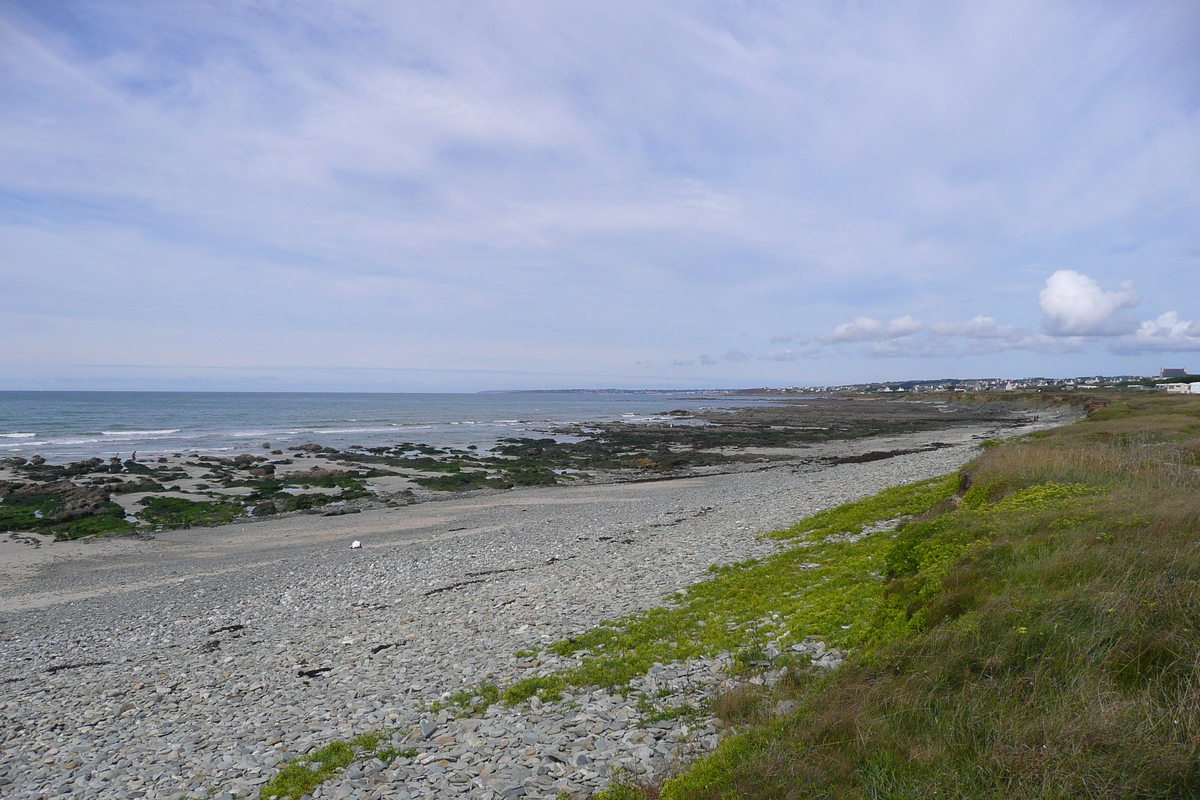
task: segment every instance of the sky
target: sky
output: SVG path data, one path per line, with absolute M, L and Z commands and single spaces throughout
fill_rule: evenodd
M 1200 4 L 1008 0 L 988 3 L 804 2 L 370 2 L 354 0 L 191 0 L 0 0 L 0 389 L 178 389 L 452 391 L 534 388 L 788 386 L 927 378 L 1155 374 L 1162 367 L 1200 367 Z

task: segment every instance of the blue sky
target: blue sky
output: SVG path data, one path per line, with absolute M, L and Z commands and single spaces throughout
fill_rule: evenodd
M 810 384 L 944 376 L 1148 374 L 1163 366 L 1200 366 L 1200 6 L 1193 2 L 816 3 L 535 2 L 193 2 L 5 0 L 0 14 L 0 388 L 374 389 L 407 391 L 609 386 L 701 387 Z

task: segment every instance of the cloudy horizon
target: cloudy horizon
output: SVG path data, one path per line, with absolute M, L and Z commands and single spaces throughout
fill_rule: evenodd
M 281 389 L 435 391 L 584 387 L 726 388 L 935 378 L 1154 374 L 1162 366 L 1200 368 L 1200 57 L 1200 6 L 1185 1 L 1150 4 L 1027 2 L 995 4 L 557 3 L 273 3 L 11 0 L 0 8 L 0 389 Z

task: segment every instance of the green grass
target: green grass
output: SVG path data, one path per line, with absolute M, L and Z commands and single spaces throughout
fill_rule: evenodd
M 845 667 L 832 674 L 794 669 L 774 687 L 742 687 L 714 700 L 713 712 L 737 728 L 714 752 L 659 788 L 619 779 L 601 796 L 604 800 L 754 798 L 1182 798 L 1200 796 L 1200 399 L 1134 396 L 1107 407 L 1095 403 L 1088 422 L 990 447 L 961 474 L 899 488 L 818 514 L 774 535 L 786 548 L 773 556 L 720 568 L 668 605 L 610 623 L 548 648 L 557 655 L 580 655 L 578 667 L 500 687 L 477 688 L 443 702 L 476 714 L 496 699 L 515 704 L 535 695 L 550 701 L 572 686 L 597 686 L 620 690 L 655 663 L 730 652 L 748 666 L 769 642 L 783 646 L 811 634 L 853 652 Z M 895 530 L 854 537 L 878 521 L 908 519 Z M 688 714 L 641 698 L 646 714 Z M 781 718 L 772 711 L 786 698 L 796 709 Z
M 635 615 L 595 629 L 579 637 L 551 645 L 550 650 L 563 656 L 587 649 L 580 667 L 517 682 L 504 689 L 489 682 L 440 700 L 430 710 L 450 709 L 461 715 L 481 715 L 496 701 L 513 705 L 535 696 L 551 702 L 569 687 L 590 686 L 623 689 L 630 679 L 643 675 L 654 663 L 730 651 L 741 655 L 744 663 L 759 657 L 766 642 L 791 643 L 815 632 L 833 644 L 857 643 L 860 633 L 850 624 L 868 614 L 883 597 L 882 571 L 891 533 L 877 533 L 855 541 L 825 541 L 837 534 L 861 531 L 863 526 L 902 515 L 921 513 L 951 496 L 959 482 L 956 475 L 889 490 L 884 500 L 874 497 L 836 509 L 841 527 L 825 522 L 813 526 L 808 519 L 789 530 L 783 538 L 794 539 L 792 548 L 759 561 L 748 561 L 712 570 L 710 578 L 691 587 L 674 605 Z M 263 797 L 299 798 L 352 762 L 353 743 L 333 743 L 315 755 L 289 764 L 263 789 Z M 696 718 L 705 711 L 691 706 L 661 707 L 644 697 L 640 704 L 649 721 Z M 531 657 L 536 654 L 522 650 L 518 657 Z
M 882 520 L 922 513 L 949 499 L 958 485 L 957 475 L 888 490 L 881 494 L 818 514 L 772 536 L 792 541 L 791 547 L 761 560 L 751 560 L 710 570 L 711 577 L 678 596 L 673 604 L 602 625 L 582 635 L 550 646 L 549 651 L 566 657 L 585 650 L 580 666 L 547 676 L 529 678 L 510 685 L 501 698 L 510 705 L 536 695 L 543 700 L 555 700 L 570 686 L 592 686 L 619 689 L 655 664 L 728 652 L 741 656 L 743 662 L 755 661 L 764 645 L 774 642 L 784 646 L 818 634 L 831 646 L 852 647 L 859 645 L 868 631 L 864 625 L 883 598 L 885 558 L 891 543 L 891 533 L 877 533 L 852 542 L 845 537 Z
M 470 690 L 465 690 L 433 703 L 430 710 L 435 713 L 443 709 L 449 709 L 457 712 L 459 716 L 474 715 L 481 715 L 493 704 L 500 700 L 500 691 L 497 685 L 492 683 L 484 683 Z
M 678 719 L 688 721 L 702 718 L 709 710 L 706 704 L 698 706 L 683 704 L 675 706 L 663 705 L 655 702 L 653 698 L 643 696 L 638 701 L 636 707 L 642 715 L 642 724 L 644 725 L 656 722 Z
M 350 741 L 339 741 L 331 743 L 309 755 L 292 761 L 277 773 L 273 779 L 261 787 L 260 796 L 263 800 L 274 798 L 295 800 L 309 794 L 321 784 L 333 777 L 357 759 L 377 757 L 387 763 L 401 756 L 410 757 L 417 755 L 415 750 L 398 751 L 393 748 L 379 749 L 383 736 L 379 733 L 366 733 Z
M 813 541 L 839 534 L 860 532 L 865 526 L 885 519 L 922 514 L 950 497 L 958 487 L 958 476 L 949 476 L 891 488 L 857 502 L 845 504 L 815 514 L 786 529 L 766 534 L 772 538 L 787 540 L 802 539 Z
M 394 761 L 398 758 L 415 758 L 420 752 L 415 748 L 396 749 L 392 747 L 388 747 L 377 751 L 375 756 L 385 763 L 390 763 Z
M 714 702 L 719 714 L 741 730 L 686 772 L 650 793 L 639 790 L 633 796 L 688 800 L 715 798 L 1191 798 L 1200 792 L 1200 399 L 1129 397 L 1116 407 L 1096 407 L 1088 421 L 1040 436 L 990 448 L 964 472 L 962 502 L 910 523 L 889 543 L 884 597 L 867 620 L 854 658 L 832 676 L 807 676 L 771 689 L 742 689 Z M 797 703 L 797 710 L 781 719 L 770 711 L 784 697 Z

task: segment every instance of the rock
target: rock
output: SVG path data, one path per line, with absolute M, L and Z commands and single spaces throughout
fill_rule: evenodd
M 54 495 L 60 505 L 48 514 L 47 518 L 56 521 L 71 521 L 102 513 L 109 513 L 113 507 L 109 500 L 109 491 L 105 488 L 89 486 L 78 486 L 67 480 L 46 484 L 27 484 L 11 493 L 18 497 L 29 497 L 37 495 Z M 157 483 L 151 483 L 157 489 L 162 489 Z

